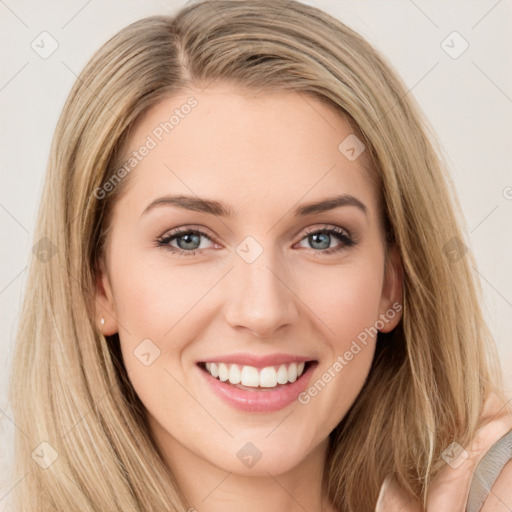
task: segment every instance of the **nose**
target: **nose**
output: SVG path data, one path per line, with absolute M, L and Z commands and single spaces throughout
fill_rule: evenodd
M 288 281 L 287 274 L 271 255 L 266 255 L 272 251 L 264 251 L 255 262 L 249 263 L 241 259 L 237 260 L 234 268 L 229 277 L 228 288 L 228 299 L 225 303 L 225 320 L 234 329 L 250 330 L 257 337 L 270 338 L 279 330 L 295 323 L 298 319 L 297 298 L 293 291 L 293 285 Z

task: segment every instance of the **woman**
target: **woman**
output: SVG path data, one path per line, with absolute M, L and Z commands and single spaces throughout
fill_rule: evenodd
M 324 511 L 459 510 L 495 510 L 492 500 L 512 501 L 505 484 L 512 481 L 506 458 L 512 415 L 503 393 L 493 345 L 482 317 L 477 288 L 447 178 L 417 106 L 395 74 L 359 35 L 318 9 L 295 2 L 217 0 L 186 5 L 175 17 L 157 16 L 141 20 L 120 31 L 92 57 L 70 94 L 56 129 L 36 237 L 41 243 L 32 264 L 14 361 L 11 400 L 16 423 L 25 434 L 16 438 L 17 459 L 23 480 L 16 489 L 18 509 L 35 511 L 294 510 Z M 488 480 L 497 477 L 491 492 L 479 489 L 473 474 Z M 499 463 L 499 471 L 474 472 L 479 461 Z

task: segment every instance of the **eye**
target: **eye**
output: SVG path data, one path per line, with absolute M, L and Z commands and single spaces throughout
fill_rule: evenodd
M 198 251 L 210 248 L 202 243 L 202 239 L 214 243 L 211 237 L 199 229 L 179 228 L 157 239 L 157 245 L 179 256 L 195 256 Z M 355 245 L 355 242 L 347 231 L 338 227 L 332 226 L 314 230 L 306 230 L 307 235 L 300 242 L 308 241 L 313 249 L 323 254 L 330 254 L 338 252 L 345 248 Z M 335 247 L 331 247 L 332 238 L 339 240 L 339 244 Z
M 307 236 L 303 238 L 301 242 L 306 241 L 315 249 L 319 249 L 322 254 L 330 254 L 338 252 L 345 248 L 355 245 L 354 241 L 346 230 L 338 227 L 323 227 L 325 228 L 314 230 L 306 230 Z M 340 242 L 336 247 L 331 247 L 331 243 L 334 237 Z
M 164 247 L 171 252 L 181 256 L 196 255 L 196 250 L 208 248 L 201 245 L 201 239 L 204 238 L 212 242 L 214 242 L 207 234 L 202 231 L 194 229 L 184 229 L 180 228 L 175 230 L 172 232 L 165 235 L 157 240 L 158 246 Z M 177 247 L 170 244 L 176 241 Z

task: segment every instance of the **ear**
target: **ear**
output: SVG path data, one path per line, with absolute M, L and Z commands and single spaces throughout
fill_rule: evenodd
M 388 250 L 385 264 L 384 279 L 380 305 L 380 325 L 384 324 L 383 328 L 379 328 L 379 332 L 389 332 L 393 330 L 399 322 L 402 316 L 403 306 L 403 268 L 400 253 L 396 247 L 392 246 Z
M 100 332 L 105 336 L 114 334 L 118 332 L 118 327 L 116 309 L 110 280 L 103 257 L 99 262 L 99 271 L 96 277 L 96 313 L 97 317 L 96 321 Z M 102 318 L 104 319 L 104 324 L 100 323 Z

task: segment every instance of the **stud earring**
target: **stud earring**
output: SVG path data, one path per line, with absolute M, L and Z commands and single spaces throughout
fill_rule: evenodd
M 103 316 L 100 321 L 101 325 L 104 326 L 105 324 L 105 319 Z

